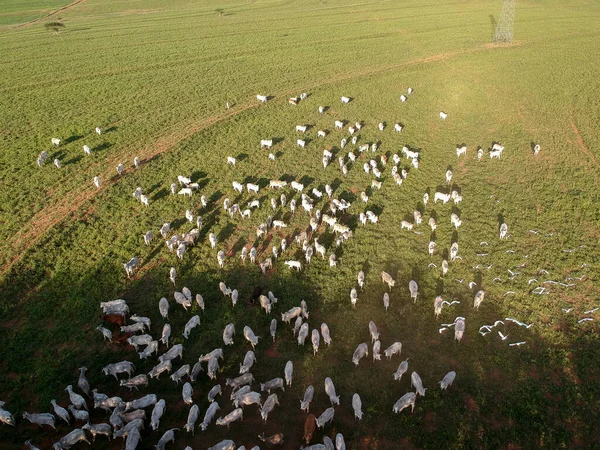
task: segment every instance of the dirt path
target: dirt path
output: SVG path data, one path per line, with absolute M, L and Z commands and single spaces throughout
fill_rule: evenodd
M 576 138 L 576 141 L 585 154 L 590 158 L 592 162 L 595 166 L 600 168 L 600 166 L 593 153 L 589 150 L 579 132 L 574 120 L 573 113 L 571 113 L 571 122 L 572 128 Z
M 19 24 L 10 29 L 15 29 L 25 27 L 33 24 L 53 16 L 59 13 L 69 9 L 86 0 L 77 0 L 70 3 L 43 16 L 39 18 L 31 20 L 31 21 Z
M 126 149 L 118 154 L 113 155 L 97 165 L 103 168 L 97 174 L 103 182 L 100 189 L 94 189 L 91 183 L 81 189 L 68 194 L 56 204 L 50 205 L 37 212 L 13 237 L 10 241 L 3 245 L 3 251 L 11 255 L 10 259 L 0 267 L 0 277 L 6 274 L 13 264 L 19 261 L 27 250 L 37 243 L 49 229 L 70 217 L 79 210 L 84 204 L 98 193 L 110 187 L 122 178 L 115 175 L 115 168 L 120 161 L 132 161 L 135 156 L 139 156 L 144 163 L 159 155 L 174 148 L 178 143 L 193 135 L 218 123 L 229 119 L 250 109 L 261 106 L 256 101 L 243 105 L 237 105 L 223 113 L 213 117 L 199 121 L 195 120 L 174 125 L 171 132 L 158 137 L 156 142 L 149 142 L 141 152 L 137 146 Z M 304 85 L 304 88 L 314 89 L 356 78 L 368 76 L 408 66 L 432 63 L 476 52 L 490 50 L 490 46 L 479 46 L 474 48 L 434 55 L 405 62 L 364 69 L 359 71 L 331 78 L 323 82 Z M 285 101 L 287 96 L 296 94 L 299 90 L 295 88 L 286 92 L 279 93 L 276 101 Z M 123 176 L 135 169 L 128 168 Z M 70 5 L 78 4 L 80 0 Z

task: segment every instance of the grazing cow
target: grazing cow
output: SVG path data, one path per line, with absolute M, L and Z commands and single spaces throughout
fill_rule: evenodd
M 462 155 L 466 155 L 467 147 L 465 146 L 461 146 L 463 147 L 457 147 L 456 150 L 457 157 L 460 157 Z
M 296 132 L 306 133 L 307 127 L 306 125 L 297 125 L 296 128 Z
M 353 354 L 352 361 L 355 365 L 356 366 L 358 366 L 359 362 L 363 357 L 368 356 L 368 347 L 366 343 L 362 343 L 358 345 Z
M 297 139 L 297 146 L 303 148 L 305 148 L 306 143 L 307 142 L 301 139 Z
M 227 158 L 227 164 L 230 164 L 234 166 L 235 167 L 237 161 L 236 158 L 229 156 Z
M 480 146 L 478 149 L 477 156 L 479 162 L 482 159 L 484 151 L 483 150 Z
M 139 262 L 139 258 L 136 256 L 126 263 L 123 264 L 124 268 L 129 279 L 133 273 L 133 269 L 137 268 Z
M 342 121 L 335 121 L 335 125 L 334 123 L 336 129 L 342 129 L 344 125 Z M 343 149 L 343 146 L 342 147 Z
M 405 95 L 401 95 L 400 98 L 401 102 L 404 102 L 402 103 L 406 102 L 407 98 Z
M 341 97 L 341 102 L 344 104 L 348 104 L 351 100 L 351 98 L 344 96 Z
M 96 176 L 93 178 L 93 182 L 95 186 L 95 187 L 99 189 L 101 184 L 100 179 L 98 176 Z
M 387 284 L 390 291 L 391 291 L 391 288 L 395 286 L 395 281 L 390 274 L 384 271 L 383 270 L 381 274 L 382 278 L 382 282 L 383 282 Z
M 322 130 L 319 130 L 317 134 L 319 136 L 317 137 L 325 138 L 326 136 L 326 132 Z
M 271 180 L 270 183 L 270 187 L 273 188 L 283 188 L 288 185 L 286 181 L 275 180 Z
M 461 202 L 462 200 L 462 195 L 459 194 L 458 191 L 454 190 L 452 190 L 451 197 L 455 204 L 457 204 Z
M 356 418 L 360 420 L 361 420 L 363 416 L 362 407 L 362 402 L 360 397 L 358 393 L 353 394 L 352 402 L 352 406 L 354 411 L 355 417 Z
M 450 254 L 450 258 L 452 262 L 453 260 L 457 258 L 458 250 L 458 244 L 459 243 L 455 242 L 451 245 Z
M 395 131 L 399 133 L 402 131 L 403 127 L 398 123 L 397 122 L 394 126 Z
M 400 413 L 401 411 L 411 405 L 411 411 L 413 413 L 417 394 L 414 392 L 409 392 L 404 395 L 394 404 L 393 409 L 393 413 Z
M 448 169 L 445 176 L 446 178 L 446 182 L 449 183 L 451 182 L 453 173 L 452 172 L 450 169 Z
M 52 138 L 51 141 L 52 146 L 57 147 L 60 145 L 61 140 L 58 138 Z
M 248 193 L 253 192 L 256 194 L 258 194 L 259 190 L 259 186 L 255 184 L 251 183 L 247 183 L 246 187 Z
M 413 215 L 415 222 L 416 225 L 420 225 L 422 222 L 422 216 L 420 212 L 421 211 L 415 210 L 413 213 Z
M 444 112 L 440 112 L 439 115 L 442 120 L 445 120 L 447 118 L 447 114 Z
M 457 214 L 453 213 L 451 215 L 451 222 L 455 227 L 455 229 L 459 229 L 458 228 L 462 223 L 462 222 Z
M 320 114 L 323 114 L 324 110 L 324 107 L 323 106 L 319 106 L 318 110 Z
M 465 330 L 465 319 L 462 317 L 457 317 L 455 321 L 455 339 L 459 341 L 459 343 L 462 338 Z
M 329 407 L 320 415 L 316 422 L 319 429 L 320 428 L 324 428 L 324 427 L 328 422 L 332 422 L 334 417 L 335 412 L 333 407 Z
M 447 387 L 451 386 L 456 376 L 456 372 L 452 371 L 449 371 L 444 377 L 441 381 L 440 386 L 442 390 L 446 390 L 448 388 Z
M 402 344 L 399 342 L 395 342 L 387 348 L 384 352 L 384 354 L 389 361 L 395 353 L 396 354 L 400 355 L 402 347 Z
M 490 151 L 490 159 L 494 159 L 495 158 L 499 159 L 501 158 L 502 150 L 494 150 Z
M 428 252 L 430 256 L 433 256 L 436 246 L 436 244 L 434 241 L 430 241 L 428 245 Z
M 423 387 L 422 381 L 420 377 L 417 372 L 413 371 L 411 375 L 411 384 L 415 389 L 420 396 L 425 396 L 425 390 Z
M 91 156 L 91 150 L 88 145 L 83 145 L 83 150 L 85 154 L 89 156 L 90 154 Z
M 336 396 L 336 394 L 335 387 L 331 378 L 327 377 L 325 380 L 325 391 L 328 396 L 329 396 L 331 404 L 335 404 L 339 406 L 340 402 L 339 396 Z
M 262 103 L 266 103 L 268 99 L 268 97 L 264 95 L 256 95 L 257 100 Z
M 435 192 L 434 197 L 434 203 L 437 203 L 438 200 L 440 200 L 445 204 L 451 199 L 451 195 L 440 192 Z
M 413 280 L 410 280 L 409 284 L 409 288 L 411 297 L 414 301 L 416 303 L 417 298 L 418 294 L 418 287 L 417 283 Z
M 539 153 L 541 149 L 540 145 L 538 144 L 537 143 L 534 147 L 534 156 L 537 156 Z
M 499 234 L 500 232 L 500 239 L 506 239 L 508 230 L 508 227 L 506 223 L 502 223 L 500 227 Z
M 141 162 L 140 158 L 137 155 L 134 159 L 133 163 L 135 168 L 138 169 Z
M 273 140 L 271 139 L 267 140 L 261 140 L 260 142 L 260 146 L 261 148 L 265 148 L 269 149 L 271 148 L 273 144 Z
M 437 224 L 435 219 L 433 218 L 435 217 L 430 217 L 429 221 L 428 223 L 431 228 L 432 231 L 435 231 L 437 227 Z
M 481 290 L 479 290 L 476 294 L 474 300 L 474 307 L 475 309 L 479 309 L 479 307 L 483 301 L 485 296 L 485 291 Z
M 47 425 L 51 427 L 56 430 L 55 425 L 55 419 L 53 415 L 48 413 L 35 414 L 31 414 L 25 411 L 23 414 L 23 418 L 31 422 L 30 423 L 38 425 L 41 427 L 43 425 Z
M 140 194 L 140 199 L 141 203 L 147 207 L 149 206 L 149 200 L 147 196 L 142 194 L 141 196 Z

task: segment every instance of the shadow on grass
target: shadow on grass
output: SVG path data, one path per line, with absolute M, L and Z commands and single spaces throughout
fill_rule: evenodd
M 17 264 L 0 283 L 0 328 L 2 372 L 0 395 L 17 420 L 17 428 L 0 427 L 0 441 L 6 449 L 20 448 L 27 438 L 37 445 L 55 442 L 73 428 L 57 422 L 57 431 L 41 429 L 21 419 L 22 411 L 50 411 L 50 398 L 65 407 L 69 400 L 64 386 L 77 383 L 77 368 L 85 364 L 92 387 L 110 396 L 117 395 L 128 401 L 154 392 L 171 406 L 161 420 L 161 432 L 143 431 L 144 448 L 150 448 L 164 430 L 185 424 L 189 408 L 181 404 L 181 387 L 164 375 L 138 391 L 120 388 L 114 378 L 101 375 L 103 365 L 127 359 L 135 363 L 136 374 L 147 373 L 157 362 L 156 355 L 141 361 L 130 346 L 122 343 L 106 343 L 95 327 L 102 323 L 99 302 L 119 298 L 127 299 L 131 312 L 152 319 L 150 334 L 159 337 L 164 323 L 156 304 L 162 296 L 170 302 L 169 322 L 173 331 L 170 344 L 184 344 L 183 359 L 172 362 L 174 371 L 216 348 L 223 348 L 225 357 L 214 381 L 202 373 L 193 385 L 193 398 L 203 416 L 209 404 L 205 394 L 217 383 L 223 387 L 217 419 L 234 410 L 229 400 L 231 388 L 225 386 L 225 379 L 237 376 L 245 353 L 252 348 L 240 332 L 247 325 L 259 336 L 252 389 L 259 391 L 259 383 L 281 376 L 287 360 L 294 362 L 293 386 L 277 393 L 280 404 L 265 424 L 254 406 L 245 408 L 243 422 L 224 429 L 211 424 L 205 433 L 177 433 L 178 445 L 204 448 L 227 438 L 251 446 L 260 444 L 257 437 L 263 431 L 267 436 L 283 430 L 291 447 L 299 449 L 305 415 L 298 406 L 307 385 L 315 385 L 315 396 L 310 411 L 318 416 L 331 404 L 323 389 L 323 378 L 332 377 L 341 400 L 332 424 L 315 433 L 312 444 L 342 432 L 348 445 L 365 441 L 378 443 L 368 448 L 395 449 L 399 441 L 418 448 L 504 448 L 508 445 L 535 448 L 542 441 L 550 448 L 591 448 L 600 429 L 599 421 L 589 420 L 598 414 L 600 355 L 592 325 L 577 326 L 575 317 L 566 315 L 554 325 L 566 334 L 565 344 L 550 343 L 537 332 L 545 325 L 537 322 L 531 330 L 508 322 L 483 337 L 476 330 L 506 316 L 501 303 L 487 298 L 478 311 L 472 308 L 472 293 L 463 285 L 439 278 L 434 271 L 396 260 L 382 264 L 397 281 L 390 293 L 390 310 L 386 313 L 380 300 L 388 288 L 381 282 L 379 269 L 368 260 L 361 264 L 367 283 L 356 308 L 351 308 L 347 293 L 356 284 L 355 271 L 338 299 L 320 292 L 341 268 L 330 269 L 318 256 L 300 272 L 291 272 L 279 261 L 263 276 L 256 264 L 242 264 L 239 258 L 227 258 L 224 270 L 218 270 L 216 261 L 200 262 L 191 248 L 182 262 L 173 261 L 178 273 L 175 287 L 168 279 L 169 262 L 155 264 L 156 247 L 138 272 L 128 281 L 118 259 L 111 257 L 50 272 L 35 258 Z M 303 299 L 308 303 L 310 329 L 328 323 L 334 343 L 329 347 L 322 342 L 315 358 L 309 342 L 299 347 L 289 325 L 281 322 L 278 314 L 300 304 Z M 359 342 L 369 342 L 368 320 L 376 322 L 384 349 L 394 341 L 403 342 L 402 356 L 375 362 L 366 357 L 355 368 L 350 359 Z M 392 404 L 411 388 L 408 374 L 396 382 L 391 375 L 400 362 L 408 357 L 409 372 L 418 371 L 428 392 L 417 400 L 414 412 L 391 413 Z M 173 294 L 184 287 L 202 295 L 206 306 L 203 312 L 196 303 L 188 312 L 175 303 Z M 279 300 L 270 316 L 250 300 L 258 287 L 261 292 L 273 291 Z M 460 344 L 453 339 L 453 328 L 439 333 L 440 323 L 451 323 L 458 315 L 466 318 L 466 333 Z M 433 316 L 434 295 L 461 299 L 461 305 L 445 306 L 439 319 Z M 355 391 L 361 395 L 365 416 L 361 422 L 355 420 L 349 403 Z M 218 291 L 220 280 L 241 293 L 236 307 Z M 182 337 L 183 326 L 192 315 L 200 314 L 202 325 L 192 331 L 189 340 Z M 222 331 L 229 322 L 237 328 L 233 346 L 223 346 Z M 456 382 L 446 391 L 440 391 L 438 383 L 449 370 L 457 371 Z M 408 280 L 415 279 L 420 286 L 417 304 L 408 299 Z M 110 413 L 91 410 L 91 422 L 107 422 Z M 268 332 L 273 317 L 279 322 L 275 343 Z M 114 333 L 115 341 L 122 340 L 117 326 L 104 322 Z M 485 436 L 481 445 L 470 445 L 472 436 Z M 509 342 L 527 341 L 522 347 L 508 347 Z M 507 341 L 500 340 L 497 331 L 509 336 Z M 160 343 L 159 354 L 168 349 Z M 98 446 L 108 445 L 99 438 Z

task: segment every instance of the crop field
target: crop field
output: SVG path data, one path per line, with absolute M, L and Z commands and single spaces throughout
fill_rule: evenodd
M 150 406 L 138 449 L 153 449 L 165 431 L 179 427 L 167 449 L 206 449 L 227 438 L 238 446 L 268 448 L 257 436 L 284 434 L 283 448 L 301 448 L 307 414 L 299 409 L 307 386 L 316 389 L 309 411 L 317 417 L 331 406 L 323 381 L 330 376 L 341 399 L 332 421 L 313 433 L 312 445 L 342 433 L 348 449 L 556 449 L 597 448 L 600 437 L 600 86 L 600 2 L 580 0 L 518 0 L 512 44 L 491 44 L 503 1 L 347 0 L 145 0 L 19 1 L 0 2 L 0 400 L 15 417 L 16 427 L 0 424 L 0 449 L 22 449 L 26 440 L 45 450 L 83 422 L 39 427 L 22 418 L 23 413 L 53 412 L 51 400 L 68 407 L 67 384 L 77 390 L 78 368 L 85 365 L 92 389 L 128 401 L 153 392 L 168 405 L 156 431 L 150 427 Z M 162 296 L 169 300 L 170 345 L 183 344 L 183 358 L 173 361 L 173 371 L 220 347 L 225 353 L 214 381 L 204 371 L 193 384 L 193 400 L 201 412 L 193 435 L 184 430 L 190 408 L 182 399 L 182 386 L 164 375 L 131 392 L 101 368 L 124 359 L 135 363 L 135 374 L 148 373 L 158 362 L 157 354 L 141 360 L 118 326 L 104 319 L 99 303 L 124 298 L 132 313 L 152 319 L 149 334 L 159 340 L 165 322 L 157 307 Z M 223 387 L 215 420 L 234 410 L 226 380 L 237 377 L 250 343 L 243 338 L 244 325 L 259 335 L 251 390 L 283 374 L 286 362 L 293 361 L 293 385 L 275 391 L 280 401 L 264 422 L 256 404 L 244 407 L 243 420 L 224 426 L 198 427 L 209 405 L 207 394 L 216 383 Z M 311 191 L 328 185 L 352 206 L 335 217 L 352 231 L 352 237 L 336 247 L 337 234 L 323 222 L 309 237 L 326 247 L 325 259 L 315 253 L 309 265 L 293 237 L 308 229 L 317 209 L 331 216 L 329 196 L 317 197 Z M 186 209 L 203 217 L 199 240 L 178 260 L 158 231 L 166 221 L 179 236 L 197 226 L 185 220 Z M 309 334 L 303 347 L 280 315 L 306 300 Z M 411 408 L 393 414 L 395 401 L 411 390 L 411 372 L 419 373 L 426 391 Z M 204 311 L 195 302 L 187 311 L 175 302 L 174 293 L 184 288 L 204 297 Z M 318 329 L 327 322 L 333 341 L 313 354 L 310 330 Z M 226 198 L 244 210 L 253 199 L 261 202 L 248 219 L 227 214 L 222 204 Z M 170 194 L 179 174 L 200 185 L 191 197 Z M 278 297 L 270 316 L 251 298 L 257 287 Z M 291 181 L 302 182 L 315 207 L 309 215 L 301 206 L 301 195 L 290 188 Z M 288 224 L 257 239 L 256 228 L 270 217 Z M 380 331 L 382 360 L 373 362 L 370 320 Z M 456 189 L 463 202 L 433 203 L 434 193 Z M 123 449 L 125 441 L 98 436 L 92 448 Z M 381 190 L 371 186 L 375 176 L 362 167 L 372 159 L 379 163 Z M 108 422 L 110 415 L 88 401 L 92 423 Z M 392 175 L 396 153 L 408 175 L 399 186 Z M 219 281 L 240 292 L 236 306 L 219 291 Z M 400 153 L 403 146 L 419 151 L 418 170 Z M 234 182 L 259 184 L 258 194 L 233 191 Z M 453 323 L 461 316 L 467 325 L 462 340 L 455 341 Z M 370 351 L 356 367 L 351 356 L 363 341 Z M 235 327 L 234 345 L 223 345 L 223 329 L 231 322 Z M 362 398 L 363 419 L 355 418 L 351 399 L 356 392 Z M 141 262 L 129 279 L 122 265 L 136 255 Z M 197 313 L 201 321 L 186 340 L 183 326 Z M 399 340 L 402 353 L 387 360 L 382 351 Z M 240 258 L 243 247 L 258 249 L 256 264 Z M 400 221 L 413 221 L 417 209 L 424 219 L 411 230 L 401 229 Z M 454 384 L 442 391 L 439 383 L 449 371 L 456 371 Z M 355 146 L 350 142 L 349 124 L 362 123 Z M 281 193 L 298 202 L 295 213 L 279 201 Z M 358 215 L 371 210 L 379 222 L 361 224 Z M 147 208 L 131 195 L 138 186 L 149 199 Z M 275 260 L 272 251 L 286 237 L 289 248 Z M 408 357 L 408 370 L 398 382 L 392 375 Z M 434 315 L 435 297 L 454 303 Z M 505 147 L 500 159 L 489 158 L 494 142 Z M 409 280 L 419 283 L 417 301 L 410 299 Z M 396 280 L 391 290 L 380 279 L 383 270 Z M 113 330 L 113 342 L 105 341 L 97 325 Z M 321 163 L 324 148 L 334 155 L 326 170 Z M 283 190 L 269 189 L 269 180 L 286 180 Z M 302 271 L 289 270 L 285 260 L 302 261 Z M 479 289 L 486 297 L 477 310 L 472 303 Z M 364 143 L 378 143 L 378 150 L 358 153 Z M 450 261 L 451 244 L 458 243 L 460 258 Z M 279 321 L 274 341 L 268 331 L 273 317 Z M 258 265 L 270 256 L 274 265 L 263 273 Z M 508 239 L 498 238 L 501 223 L 508 224 Z M 271 150 L 259 148 L 261 139 L 274 139 Z M 43 150 L 49 154 L 41 168 L 35 161 Z M 216 262 L 219 250 L 226 252 L 224 268 Z M 155 238 L 146 246 L 142 237 L 150 229 Z M 308 93 L 295 107 L 287 99 Z M 461 227 L 451 225 L 451 213 L 460 216 Z M 349 299 L 352 288 L 359 294 L 355 308 Z M 363 289 L 356 282 L 360 270 L 366 275 Z M 442 260 L 449 260 L 449 273 L 442 277 Z M 168 279 L 171 266 L 178 272 L 175 284 Z M 345 157 L 347 176 L 340 169 L 338 158 Z M 304 135 L 296 131 L 297 124 L 310 126 Z M 438 220 L 435 232 L 428 225 L 430 216 Z M 215 249 L 209 243 L 209 233 L 218 237 Z M 329 255 L 336 255 L 337 267 L 329 267 Z M 428 254 L 429 241 L 437 243 L 433 255 Z M 343 130 L 333 128 L 337 120 L 346 122 Z M 388 291 L 388 310 L 381 299 Z M 455 155 L 466 144 L 466 156 Z M 169 349 L 160 343 L 159 356 Z

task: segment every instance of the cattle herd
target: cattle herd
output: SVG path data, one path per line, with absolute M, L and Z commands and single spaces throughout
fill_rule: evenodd
M 156 305 L 165 324 L 153 329 L 150 318 L 132 314 L 126 301 L 121 299 L 101 302 L 103 324 L 97 327 L 106 341 L 112 342 L 115 324 L 141 359 L 155 360 L 156 365 L 147 373 L 139 373 L 131 361 L 114 362 L 101 369 L 105 376 L 114 376 L 123 390 L 146 386 L 166 372 L 175 384 L 183 383 L 181 397 L 189 411 L 186 423 L 165 432 L 154 447 L 162 450 L 180 434 L 207 430 L 210 426 L 227 427 L 243 419 L 244 408 L 256 405 L 265 423 L 293 381 L 294 367 L 293 360 L 274 372 L 271 380 L 255 380 L 250 370 L 258 361 L 254 351 L 259 339 L 276 341 L 280 324 L 288 324 L 300 346 L 309 338 L 315 356 L 321 344 L 335 346 L 335 332 L 325 323 L 309 327 L 309 302 L 304 300 L 287 311 L 279 311 L 282 320 L 272 319 L 268 330 L 252 330 L 248 325 L 229 323 L 223 330 L 223 346 L 203 355 L 196 361 L 185 361 L 184 344 L 168 345 L 171 333 L 181 333 L 186 341 L 197 338 L 200 315 L 191 315 L 183 329 L 173 330 L 169 322 L 169 309 L 179 305 L 187 311 L 196 302 L 202 315 L 206 306 L 202 295 L 178 284 L 178 271 L 172 266 L 167 274 L 176 289 L 172 299 L 162 297 Z M 389 152 L 392 164 L 381 150 L 379 142 L 359 143 L 359 131 L 368 124 L 332 119 L 333 133 L 340 133 L 340 148 L 323 150 L 322 165 L 327 171 L 337 149 L 339 170 L 344 177 L 356 166 L 374 177 L 359 196 L 364 207 L 349 202 L 329 184 L 322 186 L 306 186 L 299 181 L 271 180 L 267 185 L 272 197 L 267 207 L 250 197 L 246 204 L 223 200 L 223 211 L 232 218 L 249 219 L 257 208 L 265 207 L 295 213 L 297 193 L 308 222 L 303 231 L 283 237 L 272 248 L 272 255 L 260 255 L 256 246 L 244 246 L 237 255 L 226 254 L 214 233 L 208 233 L 208 242 L 221 269 L 234 256 L 258 265 L 262 273 L 277 269 L 276 262 L 280 261 L 291 270 L 302 271 L 316 252 L 334 271 L 339 262 L 335 251 L 360 230 L 350 226 L 352 211 L 362 226 L 376 226 L 380 217 L 367 207 L 371 198 L 378 195 L 384 181 L 383 173 L 389 169 L 397 190 L 410 174 L 401 164 L 405 157 L 416 171 L 419 167 L 420 150 L 404 146 L 398 153 Z M 75 391 L 70 384 L 62 401 L 67 408 L 52 400 L 53 413 L 23 413 L 23 418 L 38 426 L 54 428 L 57 421 L 81 425 L 56 441 L 54 450 L 68 448 L 81 441 L 92 444 L 98 435 L 123 439 L 126 450 L 135 450 L 145 433 L 152 440 L 152 434 L 144 431 L 149 417 L 151 430 L 156 430 L 169 408 L 160 395 L 149 394 L 128 402 L 118 396 L 101 393 L 91 387 L 86 377 L 87 368 L 81 367 Z M 306 415 L 304 434 L 307 449 L 346 449 L 343 434 L 327 436 L 326 427 L 334 421 L 336 411 L 351 406 L 357 421 L 364 417 L 359 392 L 337 395 L 333 378 L 328 377 L 306 387 L 300 408 Z M 209 407 L 202 412 L 195 403 L 200 394 L 194 391 L 194 381 L 203 376 L 215 381 L 227 354 L 226 348 L 233 344 L 237 332 L 241 331 L 249 346 L 237 375 L 231 373 L 223 385 L 218 383 L 207 393 Z M 150 229 L 141 237 L 148 246 L 159 232 L 170 251 L 180 259 L 201 240 L 202 216 L 190 209 L 184 214 L 192 229 L 174 234 L 170 223 L 164 223 L 157 233 Z M 381 359 L 382 344 L 377 325 L 371 320 L 367 326 L 372 342 L 360 342 L 352 355 L 345 356 L 357 366 L 370 352 L 374 362 Z M 397 414 L 410 406 L 412 412 L 419 396 L 425 396 L 426 390 L 419 374 L 412 370 L 409 391 L 388 407 Z M 449 168 L 438 180 L 446 189 L 435 189 L 432 202 L 459 204 L 463 199 L 462 191 L 452 183 L 453 174 Z M 418 234 L 430 198 L 429 189 L 422 197 L 423 208 L 412 210 L 410 220 L 397 220 L 399 230 Z M 171 195 L 199 196 L 199 185 L 186 175 L 180 175 L 171 185 Z M 271 216 L 256 228 L 257 241 L 276 229 L 281 235 L 288 226 L 284 220 L 274 220 Z M 457 240 L 453 240 L 447 259 L 441 260 L 439 277 L 447 277 L 454 262 L 461 259 Z M 452 322 L 439 325 L 441 335 L 453 327 L 455 340 L 460 341 L 466 329 L 466 319 L 458 315 Z M 360 269 L 349 295 L 352 307 L 360 308 L 359 296 L 367 280 L 365 272 Z M 509 324 L 526 328 L 532 327 L 511 317 L 479 328 L 482 336 Z M 393 275 L 383 271 L 380 280 L 389 290 L 383 296 L 383 308 L 390 309 L 390 296 L 397 283 Z M 258 300 L 266 315 L 276 312 L 278 299 L 270 290 L 267 295 L 259 295 Z M 322 395 L 323 389 L 332 404 L 327 410 L 309 413 L 314 394 Z M 267 186 L 234 181 L 231 188 L 239 194 L 256 194 Z M 468 284 L 473 293 L 473 308 L 478 309 L 486 297 L 486 290 L 474 281 Z M 402 342 L 391 339 L 382 352 L 388 360 L 399 356 L 403 349 Z M 437 318 L 445 308 L 461 304 L 459 300 L 447 301 L 440 295 L 433 300 L 433 312 Z M 269 447 L 283 444 L 285 434 L 293 434 L 295 430 L 282 430 L 275 435 L 259 438 Z M 220 281 L 217 289 L 236 306 L 239 296 L 238 290 Z M 321 243 L 317 234 L 328 226 L 336 238 L 330 249 Z M 438 385 L 443 391 L 451 386 L 457 375 L 450 366 Z M 399 382 L 409 369 L 409 358 L 405 358 L 390 377 Z M 140 257 L 134 256 L 124 266 L 127 277 L 133 277 L 140 264 Z M 105 411 L 106 419 L 103 423 L 90 423 L 89 408 Z M 15 418 L 0 401 L 0 421 L 15 426 Z M 505 147 L 493 141 L 488 150 L 490 159 L 500 159 Z M 216 450 L 244 449 L 230 440 L 224 440 L 209 448 Z M 413 302 L 420 301 L 418 281 L 410 280 L 408 288 Z M 498 223 L 498 240 L 510 239 L 508 224 Z M 457 213 L 447 211 L 449 222 L 458 230 L 463 222 Z M 326 429 L 323 443 L 311 443 L 316 427 Z M 132 196 L 148 207 L 149 199 L 139 186 Z M 426 249 L 431 258 L 439 251 L 433 236 Z M 456 147 L 456 158 L 468 158 L 467 145 Z M 260 149 L 272 150 L 274 139 L 260 139 Z M 296 125 L 295 131 L 303 136 L 310 131 L 310 125 Z M 415 96 L 410 87 L 399 99 L 405 103 Z M 308 94 L 289 99 L 291 106 L 306 101 Z M 437 226 L 437 219 L 430 215 L 427 223 L 433 233 Z M 237 159 L 229 155 L 225 163 L 235 170 Z M 49 154 L 43 152 L 36 161 L 41 168 Z M 405 124 L 394 123 L 393 133 L 402 133 Z M 373 126 L 382 134 L 387 125 L 383 121 Z M 485 151 L 480 146 L 476 151 L 477 160 L 482 160 Z M 317 130 L 317 141 L 329 134 L 326 130 Z M 547 294 L 547 288 L 540 286 L 531 293 Z M 205 194 L 199 198 L 204 209 L 209 203 Z M 270 97 L 257 95 L 258 102 L 267 103 Z M 510 337 L 498 329 L 498 337 L 504 341 Z M 93 184 L 100 189 L 101 178 L 93 177 Z M 347 105 L 353 98 L 343 96 L 340 103 Z M 123 175 L 125 166 L 118 164 L 116 173 Z M 508 342 L 510 346 L 525 345 L 526 341 Z M 297 139 L 297 145 L 304 148 L 307 140 Z M 439 112 L 440 120 L 447 120 L 448 113 Z M 61 140 L 53 137 L 52 146 L 59 146 Z M 414 358 L 418 358 L 418 350 L 408 349 Z M 327 109 L 319 105 L 318 113 L 323 115 Z M 519 272 L 509 270 L 511 277 L 519 276 Z M 140 158 L 135 158 L 134 167 L 140 166 Z M 439 270 L 433 261 L 428 269 Z M 536 144 L 533 154 L 538 155 L 540 147 Z M 91 154 L 89 147 L 83 146 L 84 153 Z M 29 449 L 38 448 L 28 440 Z M 54 165 L 60 169 L 60 161 L 54 160 Z M 226 392 L 232 405 L 227 405 Z M 272 152 L 268 159 L 277 158 Z

